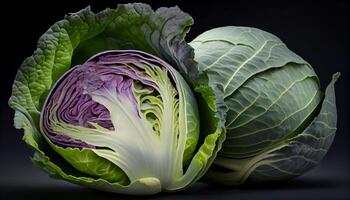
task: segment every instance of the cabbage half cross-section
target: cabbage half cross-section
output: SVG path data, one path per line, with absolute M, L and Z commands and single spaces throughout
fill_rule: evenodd
M 83 64 L 75 66 L 66 73 L 56 82 L 46 100 L 41 117 L 41 129 L 54 149 L 73 166 L 80 171 L 96 177 L 101 177 L 112 182 L 118 182 L 122 184 L 129 184 L 129 190 L 133 192 L 157 192 L 161 190 L 175 190 L 182 184 L 183 168 L 191 159 L 198 140 L 199 128 L 199 118 L 195 99 L 190 89 L 178 72 L 165 62 L 151 55 L 137 51 L 126 51 L 116 50 L 101 53 L 93 57 Z M 86 151 L 92 151 L 96 156 L 92 161 L 84 162 Z M 85 151 L 72 153 L 72 148 L 81 148 Z M 99 164 L 101 157 L 110 162 L 104 161 L 104 165 Z
M 15 111 L 14 126 L 24 130 L 24 141 L 34 150 L 33 163 L 43 169 L 53 178 L 61 179 L 77 184 L 105 191 L 128 194 L 153 194 L 163 191 L 175 191 L 187 188 L 204 175 L 219 150 L 224 137 L 224 127 L 220 120 L 213 120 L 200 126 L 197 102 L 192 91 L 184 79 L 190 82 L 196 73 L 195 68 L 190 67 L 193 63 L 193 49 L 185 42 L 184 38 L 193 22 L 192 18 L 177 7 L 167 8 L 160 8 L 154 11 L 146 3 L 120 4 L 116 9 L 106 9 L 95 14 L 88 8 L 66 15 L 64 19 L 54 24 L 39 39 L 37 50 L 23 62 L 16 75 L 9 104 Z M 209 112 L 204 115 L 211 119 L 219 119 L 215 112 Z M 206 112 L 205 108 L 199 112 Z

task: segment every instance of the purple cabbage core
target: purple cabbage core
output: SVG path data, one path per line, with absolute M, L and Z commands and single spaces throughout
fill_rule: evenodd
M 138 104 L 133 92 L 133 82 L 137 81 L 147 88 L 157 86 L 153 81 L 141 76 L 142 69 L 142 65 L 154 65 L 168 68 L 169 65 L 160 59 L 140 51 L 128 51 L 114 50 L 100 53 L 94 56 L 85 63 L 74 67 L 64 74 L 56 83 L 53 87 L 45 102 L 41 118 L 41 124 L 42 130 L 52 142 L 61 146 L 65 146 L 87 148 L 95 148 L 93 146 L 53 131 L 50 122 L 53 120 L 79 126 L 90 128 L 94 128 L 89 122 L 95 123 L 107 129 L 113 130 L 114 128 L 110 118 L 110 113 L 104 106 L 94 101 L 88 93 L 105 91 L 114 91 L 116 95 L 123 95 L 135 105 L 135 114 L 139 115 Z

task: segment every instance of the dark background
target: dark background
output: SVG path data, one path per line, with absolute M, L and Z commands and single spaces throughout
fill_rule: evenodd
M 350 50 L 349 29 L 350 25 L 349 4 L 345 1 L 223 1 L 213 0 L 208 3 L 201 1 L 182 1 L 148 1 L 154 9 L 163 6 L 172 6 L 177 5 L 186 12 L 190 13 L 196 21 L 187 38 L 190 42 L 195 36 L 211 28 L 228 25 L 257 27 L 277 35 L 287 44 L 289 48 L 299 54 L 313 66 L 321 81 L 323 88 L 330 81 L 332 73 L 339 71 L 342 75 L 336 86 L 338 114 L 338 130 L 333 145 L 323 161 L 316 168 L 302 176 L 287 183 L 271 184 L 233 188 L 226 188 L 207 185 L 199 183 L 184 192 L 173 194 L 164 194 L 148 197 L 152 199 L 211 199 L 290 199 L 350 199 L 350 164 L 349 107 L 349 84 Z M 1 116 L 0 139 L 0 199 L 113 199 L 124 199 L 129 197 L 113 194 L 104 193 L 80 187 L 61 181 L 49 179 L 45 173 L 31 164 L 29 157 L 32 153 L 21 139 L 23 131 L 12 128 L 13 111 L 8 107 L 7 102 L 11 92 L 11 87 L 17 70 L 24 59 L 32 54 L 35 49 L 38 38 L 55 22 L 62 19 L 64 15 L 70 12 L 75 12 L 89 5 L 96 12 L 108 7 L 115 8 L 118 3 L 125 3 L 133 1 L 94 1 L 90 0 L 74 1 L 60 1 L 45 1 L 41 2 L 31 1 L 6 1 L 9 3 L 1 6 L 1 31 L 2 35 L 1 48 L 1 85 L 0 112 Z

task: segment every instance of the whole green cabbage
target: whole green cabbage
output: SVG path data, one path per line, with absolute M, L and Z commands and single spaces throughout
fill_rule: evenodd
M 259 182 L 289 179 L 302 174 L 316 165 L 325 155 L 332 143 L 336 129 L 337 116 L 335 103 L 334 84 L 340 73 L 333 74 L 333 79 L 326 89 L 325 95 L 322 94 L 318 78 L 310 64 L 288 49 L 284 43 L 274 35 L 255 28 L 227 26 L 213 29 L 205 32 L 193 40 L 190 44 L 195 49 L 195 58 L 199 74 L 207 78 L 207 84 L 216 91 L 214 96 L 221 101 L 226 130 L 226 139 L 215 161 L 206 175 L 207 180 L 223 184 L 234 185 L 241 184 L 245 182 Z M 197 90 L 202 91 L 199 83 Z

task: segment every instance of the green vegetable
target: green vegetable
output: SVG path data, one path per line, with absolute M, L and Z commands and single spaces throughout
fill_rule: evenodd
M 23 62 L 16 75 L 9 104 L 15 111 L 14 126 L 19 129 L 24 129 L 24 140 L 34 151 L 32 162 L 47 172 L 51 177 L 100 190 L 128 194 L 153 194 L 163 191 L 175 191 L 185 189 L 205 175 L 205 180 L 220 184 L 235 185 L 247 182 L 259 182 L 289 179 L 302 174 L 320 162 L 328 150 L 334 138 L 337 120 L 334 85 L 340 74 L 336 73 L 323 94 L 316 74 L 309 64 L 290 50 L 276 36 L 258 29 L 245 27 L 223 27 L 210 30 L 200 35 L 188 45 L 184 39 L 193 22 L 192 18 L 177 7 L 159 9 L 154 11 L 146 4 L 121 4 L 115 9 L 106 9 L 96 14 L 90 11 L 89 7 L 78 12 L 70 14 L 52 26 L 40 37 L 36 51 Z
M 218 115 L 203 104 L 202 110 L 208 115 L 209 122 L 201 126 L 202 132 L 199 138 L 199 119 L 196 100 L 191 90 L 183 78 L 175 69 L 186 75 L 186 78 L 195 77 L 197 72 L 193 66 L 193 49 L 183 40 L 192 22 L 192 18 L 177 7 L 160 9 L 153 11 L 147 4 L 133 4 L 119 5 L 117 9 L 107 9 L 95 14 L 87 8 L 75 13 L 67 15 L 64 19 L 54 24 L 39 40 L 37 50 L 23 62 L 16 76 L 9 104 L 15 111 L 15 128 L 24 129 L 24 140 L 35 152 L 32 159 L 35 164 L 49 173 L 51 177 L 65 180 L 81 185 L 107 191 L 130 194 L 153 194 L 162 191 L 176 191 L 188 187 L 203 175 L 214 159 L 224 137 L 224 127 Z
M 199 73 L 203 77 L 207 77 L 208 85 L 216 91 L 215 99 L 223 99 L 223 107 L 225 113 L 226 139 L 213 164 L 206 175 L 206 180 L 217 183 L 231 185 L 241 184 L 245 182 L 259 182 L 289 179 L 300 175 L 314 167 L 324 156 L 331 145 L 335 134 L 337 117 L 335 102 L 334 85 L 340 74 L 335 73 L 323 96 L 318 78 L 310 64 L 288 49 L 284 43 L 274 35 L 255 28 L 229 26 L 213 29 L 205 32 L 193 40 L 190 44 L 195 49 L 195 59 Z M 197 90 L 202 87 L 198 82 Z

